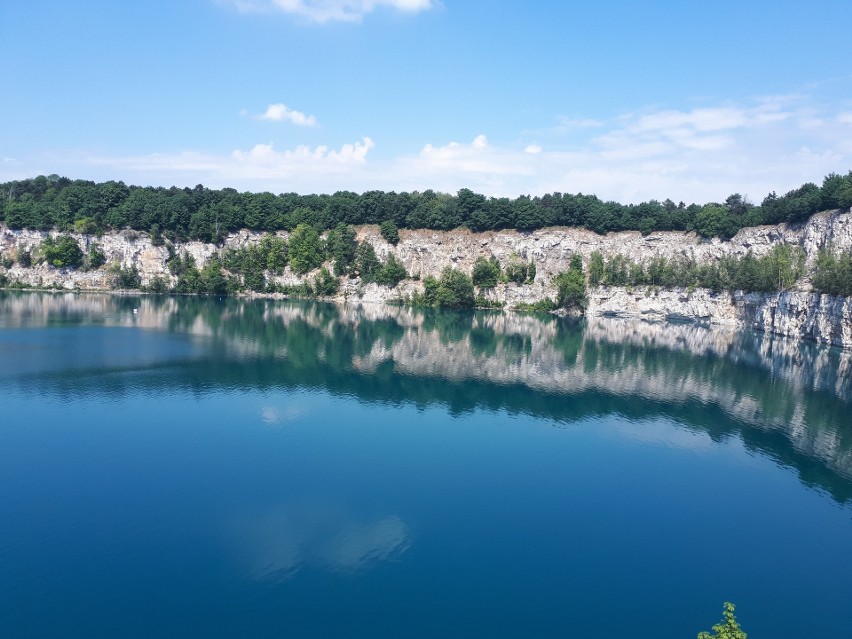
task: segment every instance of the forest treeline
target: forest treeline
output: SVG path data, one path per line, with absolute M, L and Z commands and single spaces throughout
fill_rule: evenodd
M 0 219 L 12 229 L 53 229 L 91 233 L 128 229 L 161 234 L 173 241 L 194 240 L 218 243 L 229 233 L 244 228 L 261 231 L 293 230 L 301 224 L 309 224 L 320 232 L 336 228 L 341 223 L 349 225 L 392 223 L 398 228 L 448 230 L 464 226 L 474 231 L 508 229 L 531 230 L 551 226 L 584 227 L 601 234 L 616 231 L 694 231 L 705 237 L 731 238 L 740 228 L 785 222 L 799 223 L 820 210 L 852 208 L 852 173 L 827 175 L 820 186 L 811 182 L 780 196 L 770 192 L 758 206 L 736 192 L 721 203 L 689 204 L 653 200 L 634 205 L 601 200 L 595 195 L 553 193 L 534 197 L 494 198 L 463 189 L 454 195 L 427 190 L 422 192 L 393 192 L 371 191 L 360 194 L 342 191 L 329 195 L 311 195 L 238 192 L 232 188 L 212 189 L 199 185 L 193 188 L 128 186 L 115 180 L 99 183 L 50 175 L 0 184 Z

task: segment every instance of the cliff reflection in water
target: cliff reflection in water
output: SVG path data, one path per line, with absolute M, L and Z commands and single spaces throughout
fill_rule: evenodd
M 0 293 L 0 328 L 99 326 L 144 329 L 130 340 L 122 330 L 104 335 L 102 352 L 76 352 L 72 349 L 32 349 L 22 367 L 13 368 L 2 350 L 22 347 L 19 341 L 0 340 L 0 387 L 11 382 L 37 393 L 77 394 L 185 389 L 202 394 L 209 388 L 317 388 L 373 402 L 443 404 L 454 414 L 475 409 L 518 411 L 563 424 L 596 415 L 618 413 L 632 420 L 662 416 L 716 439 L 738 435 L 747 446 L 795 469 L 804 483 L 829 491 L 840 502 L 852 501 L 852 425 L 849 414 L 852 391 L 852 354 L 752 333 L 688 325 L 652 324 L 611 319 L 594 319 L 580 323 L 548 317 L 497 313 L 455 313 L 382 306 L 345 306 L 287 301 Z

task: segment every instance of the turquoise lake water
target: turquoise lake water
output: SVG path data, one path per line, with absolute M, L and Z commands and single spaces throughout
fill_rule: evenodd
M 290 302 L 0 293 L 0 637 L 692 637 L 720 620 L 723 601 L 732 601 L 750 638 L 852 638 L 852 354 L 748 333 L 602 319 L 577 322 L 521 314 L 432 312 L 383 306 L 352 307 Z

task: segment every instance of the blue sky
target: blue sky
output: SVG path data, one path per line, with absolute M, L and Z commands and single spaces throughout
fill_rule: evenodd
M 846 32 L 852 21 L 852 2 L 764 2 L 490 2 L 442 0 L 149 0 L 145 2 L 10 0 L 0 4 L 0 181 L 46 174 L 147 185 L 233 187 L 243 190 L 304 193 L 378 189 L 455 191 L 464 186 L 489 195 L 541 194 L 554 191 L 591 193 L 625 202 L 655 198 L 705 202 L 741 192 L 757 203 L 771 190 L 782 191 L 852 169 L 852 69 Z

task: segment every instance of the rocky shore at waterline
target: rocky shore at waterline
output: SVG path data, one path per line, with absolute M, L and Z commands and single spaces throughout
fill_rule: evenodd
M 335 300 L 348 302 L 383 303 L 408 299 L 423 292 L 423 280 L 428 276 L 437 277 L 446 266 L 470 273 L 477 257 L 494 258 L 503 265 L 513 258 L 536 263 L 535 279 L 524 284 L 502 283 L 483 293 L 486 298 L 509 309 L 556 297 L 554 278 L 569 267 L 570 258 L 577 253 L 587 265 L 590 255 L 597 250 L 605 257 L 621 255 L 635 262 L 658 258 L 704 264 L 727 257 L 763 256 L 781 243 L 797 247 L 803 252 L 806 268 L 813 268 L 819 250 L 831 245 L 837 251 L 852 251 L 852 212 L 830 211 L 814 215 L 804 224 L 744 228 L 730 241 L 702 238 L 693 233 L 657 232 L 644 235 L 637 232 L 612 233 L 602 236 L 580 228 L 550 228 L 529 232 L 509 230 L 479 233 L 467 231 L 401 230 L 399 244 L 390 245 L 374 225 L 357 228 L 358 241 L 371 243 L 382 261 L 392 254 L 412 277 L 392 288 L 343 276 Z M 588 290 L 587 316 L 611 316 L 652 321 L 686 321 L 745 327 L 789 337 L 852 349 L 852 299 L 813 293 L 806 275 L 793 289 L 774 293 L 715 292 L 707 289 L 661 289 L 657 287 L 593 287 Z M 145 232 L 125 231 L 96 236 L 72 234 L 85 252 L 94 242 L 106 258 L 103 267 L 89 270 L 58 269 L 43 263 L 24 266 L 13 258 L 24 252 L 35 252 L 43 240 L 57 232 L 14 230 L 0 224 L 0 274 L 12 285 L 65 290 L 107 291 L 114 289 L 116 269 L 134 269 L 145 287 L 157 278 L 171 286 L 175 280 L 166 263 L 172 253 L 191 256 L 199 268 L 228 249 L 240 249 L 259 243 L 264 234 L 245 230 L 230 235 L 219 245 L 193 241 L 177 243 L 170 247 L 155 244 Z M 280 274 L 266 273 L 269 281 L 279 286 L 297 286 L 315 278 L 316 271 L 298 275 L 287 266 Z M 286 239 L 289 233 L 282 231 L 276 235 Z

